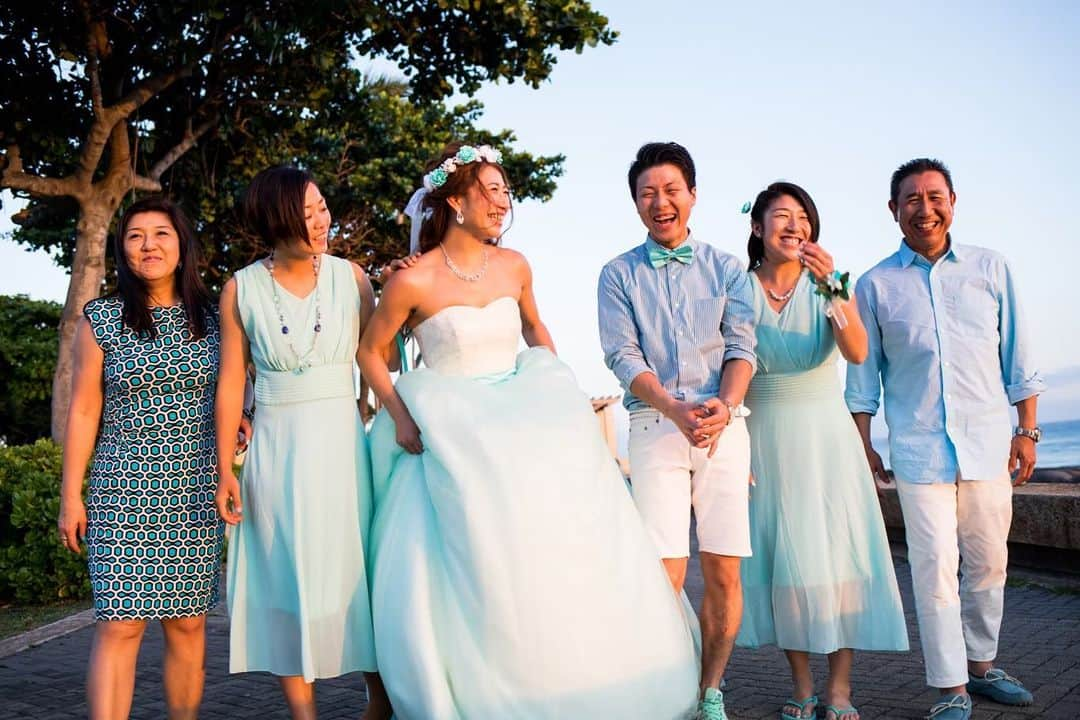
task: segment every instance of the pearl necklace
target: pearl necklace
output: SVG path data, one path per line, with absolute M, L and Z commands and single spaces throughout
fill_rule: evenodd
M 446 250 L 444 245 L 441 242 L 439 246 L 442 251 L 447 266 L 455 276 L 464 281 L 469 282 L 475 282 L 480 280 L 485 274 L 488 267 L 488 256 L 486 248 L 482 248 L 482 263 L 480 269 L 472 273 L 466 273 L 459 268 L 451 258 Z
M 766 288 L 767 293 L 771 299 L 777 302 L 785 302 L 791 298 L 798 284 L 798 281 L 786 293 L 780 294 L 775 293 L 772 289 Z
M 288 336 L 290 331 L 285 319 L 278 291 L 277 283 L 274 277 L 274 252 L 272 251 L 268 258 L 268 269 L 271 280 L 273 302 L 278 315 L 281 333 L 286 336 L 286 343 L 297 359 L 300 364 L 296 372 L 302 372 L 311 365 L 309 357 L 315 347 L 321 329 L 321 309 L 318 282 L 321 264 L 317 255 L 312 255 L 312 265 L 315 282 L 313 292 L 315 296 L 315 320 L 313 329 L 315 333 L 310 346 L 303 355 L 299 353 Z
M 800 275 L 797 277 L 796 281 L 789 290 L 781 294 L 774 292 L 771 288 L 765 287 L 763 282 L 760 283 L 765 290 L 768 296 L 774 301 L 780 303 L 788 301 L 793 295 L 801 280 L 802 274 L 800 271 Z

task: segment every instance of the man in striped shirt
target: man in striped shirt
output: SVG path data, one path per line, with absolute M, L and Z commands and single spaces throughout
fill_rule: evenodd
M 629 448 L 634 501 L 655 541 L 676 592 L 682 589 L 688 562 L 690 511 L 693 506 L 706 593 L 701 618 L 703 638 L 702 696 L 698 716 L 704 720 L 726 719 L 719 687 L 736 638 L 742 611 L 739 559 L 750 555 L 747 488 L 750 454 L 742 401 L 755 368 L 752 292 L 748 276 L 739 259 L 693 237 L 687 224 L 696 198 L 695 168 L 687 150 L 677 143 L 649 143 L 640 148 L 627 176 L 631 195 L 648 233 L 644 243 L 610 261 L 601 271 L 598 293 L 600 335 L 607 365 L 620 380 L 631 421 Z

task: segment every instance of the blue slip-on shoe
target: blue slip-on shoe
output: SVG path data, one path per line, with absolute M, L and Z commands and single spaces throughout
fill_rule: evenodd
M 972 704 L 970 695 L 954 695 L 942 696 L 939 702 L 934 704 L 927 715 L 925 720 L 971 720 Z
M 980 695 L 1000 704 L 1015 706 L 1028 706 L 1034 703 L 1033 695 L 1024 687 L 1020 681 L 997 668 L 992 668 L 981 678 L 971 676 L 966 686 L 967 692 Z
M 716 688 L 706 688 L 703 699 L 699 702 L 696 720 L 728 720 L 724 707 L 723 696 L 722 692 Z

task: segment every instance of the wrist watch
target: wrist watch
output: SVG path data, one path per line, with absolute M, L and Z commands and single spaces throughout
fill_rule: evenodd
M 1018 426 L 1014 428 L 1014 436 L 1023 436 L 1032 439 L 1036 444 L 1040 441 L 1042 433 L 1041 428 L 1037 426 L 1033 428 L 1026 428 Z
M 735 417 L 744 418 L 749 416 L 752 412 L 743 403 L 736 404 L 724 399 L 722 402 L 728 410 L 729 416 L 727 423 L 729 426 Z

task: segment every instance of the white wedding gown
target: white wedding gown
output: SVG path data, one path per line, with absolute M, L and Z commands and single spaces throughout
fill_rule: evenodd
M 687 604 L 673 593 L 655 549 L 639 519 L 621 475 L 601 435 L 590 404 L 567 367 L 544 348 L 517 353 L 521 331 L 518 304 L 506 296 L 483 307 L 449 306 L 415 328 L 427 368 L 405 374 L 396 387 L 420 428 L 425 450 L 421 455 L 407 455 L 395 444 L 393 422 L 385 412 L 376 419 L 371 435 L 377 513 L 371 535 L 372 603 L 378 664 L 398 720 L 673 720 L 690 716 L 696 703 L 699 670 L 694 637 L 696 622 Z

